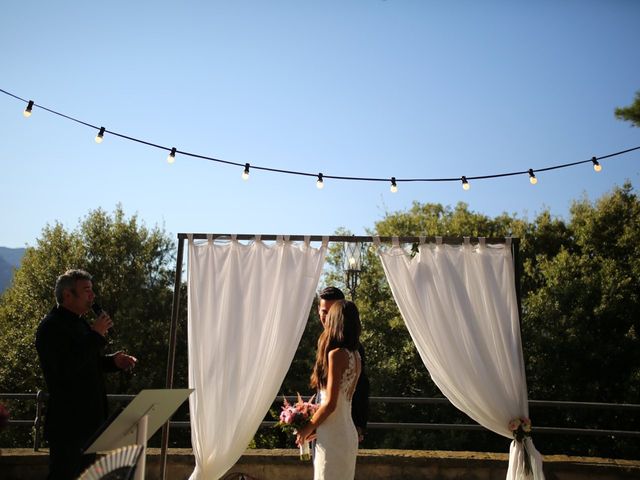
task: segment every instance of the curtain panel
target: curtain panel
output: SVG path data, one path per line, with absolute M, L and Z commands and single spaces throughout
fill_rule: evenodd
M 324 262 L 326 243 L 319 249 L 310 247 L 308 242 L 298 244 L 280 239 L 274 244 L 267 245 L 258 240 L 247 245 L 234 240 L 224 243 L 209 241 L 197 243 L 190 237 L 188 264 L 188 329 L 189 387 L 196 389 L 190 397 L 192 442 L 196 465 L 190 479 L 217 479 L 230 469 L 242 455 L 269 409 L 292 361 L 306 323 Z
M 522 351 L 512 255 L 510 245 L 488 246 L 481 241 L 479 245 L 473 246 L 467 242 L 461 246 L 421 244 L 417 254 L 412 257 L 396 244 L 387 251 L 378 251 L 395 300 L 420 355 L 434 382 L 453 405 L 486 428 L 505 437 L 514 438 L 509 424 L 513 419 L 528 418 L 528 399 Z M 512 480 L 529 478 L 543 479 L 542 458 L 528 436 L 522 442 L 512 441 L 507 479 Z

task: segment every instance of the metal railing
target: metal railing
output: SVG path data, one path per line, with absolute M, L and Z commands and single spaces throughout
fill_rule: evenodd
M 12 426 L 34 428 L 34 451 L 38 451 L 41 444 L 41 438 L 43 412 L 47 394 L 43 390 L 36 393 L 0 393 L 0 400 L 16 400 L 28 402 L 32 401 L 36 403 L 36 414 L 34 419 L 10 419 L 7 425 Z M 476 423 L 456 423 L 368 422 L 367 429 L 409 429 L 462 431 L 486 431 L 486 428 Z M 613 410 L 628 412 L 631 418 L 637 418 L 640 413 L 640 404 L 616 404 L 592 402 L 562 401 L 529 400 L 529 407 L 571 408 Z M 533 427 L 533 434 L 558 434 L 625 437 L 640 438 L 640 431 L 585 428 L 547 427 Z M 434 405 L 453 405 L 445 398 L 403 397 L 370 397 L 370 403 L 401 404 L 417 405 L 421 404 Z M 107 395 L 109 402 L 130 402 L 136 395 L 111 394 Z M 190 421 L 170 421 L 170 428 L 176 428 L 181 429 L 190 428 Z M 263 421 L 260 427 L 269 427 L 275 425 L 276 421 Z M 287 397 L 288 401 L 295 402 L 298 397 Z M 280 401 L 282 397 L 274 398 L 274 404 Z

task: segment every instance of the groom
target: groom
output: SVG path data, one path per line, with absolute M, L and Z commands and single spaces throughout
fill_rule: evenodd
M 358 380 L 354 394 L 352 398 L 352 418 L 358 432 L 360 443 L 363 439 L 368 419 L 369 407 L 369 381 L 366 375 L 365 366 L 365 352 L 361 343 L 357 348 L 361 358 L 361 374 Z M 324 326 L 328 313 L 331 307 L 336 301 L 345 299 L 344 293 L 336 287 L 331 286 L 322 290 L 319 295 L 319 303 L 318 310 L 321 323 Z

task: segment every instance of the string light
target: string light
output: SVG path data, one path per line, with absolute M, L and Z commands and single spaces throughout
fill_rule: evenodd
M 598 161 L 596 157 L 592 157 L 591 162 L 592 160 L 594 170 L 597 172 L 599 172 L 602 170 L 602 166 L 601 165 Z
M 34 101 L 33 100 L 29 100 L 28 104 L 24 111 L 23 112 L 23 116 L 26 118 L 30 117 L 32 113 L 32 109 L 34 104 Z
M 529 169 L 528 171 L 529 175 L 529 180 L 532 185 L 538 184 L 537 183 L 538 181 L 534 173 L 533 169 Z
M 244 170 L 241 176 L 244 181 L 248 180 L 249 176 L 250 163 L 246 163 L 244 169 Z
M 99 144 L 103 142 L 105 130 L 105 127 L 101 127 L 98 133 L 95 138 L 95 142 Z
M 391 183 L 390 190 L 392 193 L 396 193 L 398 190 L 398 188 L 396 182 L 396 178 L 394 177 L 391 178 Z
M 176 149 L 177 148 L 173 147 L 168 157 L 167 156 L 167 161 L 169 164 L 173 164 L 175 161 Z
M 392 183 L 391 189 L 397 191 L 397 182 L 447 182 L 462 181 L 462 186 L 467 191 L 470 187 L 469 180 L 483 180 L 510 176 L 521 175 L 529 173 L 529 178 L 532 183 L 536 175 L 531 175 L 533 169 L 487 175 L 437 178 L 403 178 Z M 593 157 L 587 160 L 582 160 L 535 169 L 537 173 L 565 168 L 591 162 L 595 171 L 600 172 L 602 167 L 598 160 L 608 159 L 634 151 L 640 150 L 640 145 L 610 154 Z M 324 175 L 319 173 L 316 184 L 319 189 L 324 187 L 324 178 L 353 181 L 380 182 L 389 182 L 388 178 L 377 178 L 369 177 Z M 38 108 L 48 112 L 99 131 L 95 141 L 99 142 L 107 131 L 103 127 L 99 127 L 43 106 L 38 104 Z M 181 155 L 210 161 L 223 164 L 242 167 L 242 163 L 234 162 L 203 155 L 181 151 Z M 254 165 L 250 168 L 277 173 L 302 176 L 314 176 L 315 174 L 307 172 L 288 170 Z M 165 146 L 156 144 L 140 139 L 112 131 L 108 134 L 163 150 L 170 150 Z M 0 92 L 28 104 L 23 112 L 24 117 L 29 117 L 35 104 L 33 100 L 27 100 L 0 88 Z M 168 163 L 174 163 L 177 149 L 173 147 L 167 159 Z M 242 177 L 248 176 L 248 163 L 246 163 Z

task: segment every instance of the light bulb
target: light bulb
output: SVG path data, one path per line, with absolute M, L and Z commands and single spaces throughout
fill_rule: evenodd
M 602 170 L 602 166 L 601 165 L 595 157 L 592 158 L 593 167 L 596 172 L 600 172 Z
M 323 175 L 324 174 L 320 173 L 319 172 L 317 180 L 316 185 L 318 189 L 322 189 L 324 188 Z
M 249 172 L 250 164 L 246 162 L 244 170 L 241 177 L 242 177 L 243 180 L 248 180 L 249 176 Z
M 529 169 L 528 174 L 529 172 L 529 179 L 530 183 L 534 185 L 537 184 L 538 181 L 532 169 Z
M 173 147 L 168 157 L 167 156 L 167 161 L 169 164 L 173 164 L 175 161 L 176 149 L 177 148 Z
M 34 104 L 34 101 L 30 100 L 27 106 L 23 112 L 23 116 L 26 118 L 30 117 L 32 113 L 32 109 Z
M 103 139 L 104 139 L 105 127 L 101 127 L 98 133 L 95 138 L 95 142 L 99 144 L 102 143 Z
M 398 190 L 395 177 L 392 177 L 391 179 L 391 183 L 390 190 L 392 193 L 396 193 Z
M 349 266 L 353 268 L 356 264 L 356 260 L 352 255 L 349 259 Z
M 468 190 L 470 189 L 470 185 L 466 178 L 466 176 L 461 176 L 462 186 L 464 190 Z

